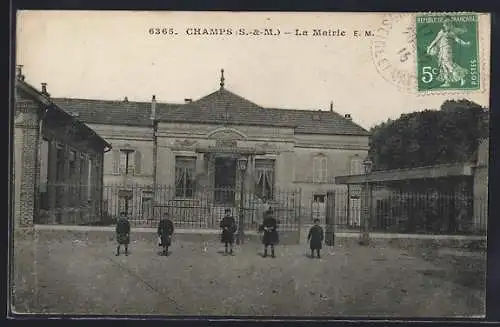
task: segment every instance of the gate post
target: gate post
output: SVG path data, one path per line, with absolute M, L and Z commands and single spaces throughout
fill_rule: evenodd
M 335 240 L 335 191 L 327 192 L 327 197 L 326 201 L 327 203 L 326 210 L 326 214 L 325 221 L 326 219 L 325 238 L 325 244 L 328 246 L 334 246 Z
M 302 239 L 302 226 L 301 207 L 302 197 L 301 188 L 297 189 L 293 191 L 293 208 L 295 215 L 296 224 L 298 228 L 298 235 L 297 244 L 300 244 Z

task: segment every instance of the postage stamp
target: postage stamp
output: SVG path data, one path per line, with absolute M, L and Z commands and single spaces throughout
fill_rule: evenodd
M 474 14 L 418 14 L 416 18 L 416 31 L 418 91 L 451 90 L 476 90 L 480 88 L 480 75 L 478 49 L 478 16 Z

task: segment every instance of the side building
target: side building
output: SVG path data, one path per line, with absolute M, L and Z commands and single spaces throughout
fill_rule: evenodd
M 46 84 L 42 84 L 42 91 L 38 90 L 26 82 L 19 66 L 15 86 L 14 149 L 12 182 L 14 193 L 14 219 L 16 227 L 28 227 L 38 223 L 85 224 L 100 220 L 101 215 L 104 152 L 111 150 L 111 145 L 85 124 L 54 103 L 47 92 Z
M 326 110 L 303 110 L 264 108 L 226 89 L 222 79 L 220 88 L 197 100 L 186 99 L 184 104 L 159 103 L 153 95 L 151 102 L 116 101 L 62 98 L 54 99 L 55 103 L 77 116 L 110 142 L 114 150 L 105 155 L 104 162 L 105 205 L 108 213 L 114 216 L 124 209 L 135 219 L 146 221 L 157 218 L 152 204 L 181 208 L 198 208 L 197 219 L 219 213 L 226 207 L 240 208 L 242 195 L 248 201 L 283 210 L 294 207 L 307 219 L 317 216 L 324 219 L 324 205 L 326 201 L 326 192 L 336 187 L 333 179 L 338 175 L 362 173 L 362 162 L 369 150 L 369 133 L 351 120 L 350 114 L 341 115 L 333 110 L 333 104 Z M 354 211 L 359 212 L 359 203 L 351 201 Z M 243 175 L 240 164 L 241 160 L 245 161 Z

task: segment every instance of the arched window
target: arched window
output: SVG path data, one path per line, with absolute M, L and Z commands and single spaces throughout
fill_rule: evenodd
M 323 183 L 327 182 L 327 156 L 323 155 L 324 154 L 319 154 L 313 158 L 313 182 L 316 183 Z

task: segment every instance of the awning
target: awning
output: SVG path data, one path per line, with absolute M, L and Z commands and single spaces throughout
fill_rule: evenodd
M 409 180 L 445 178 L 454 177 L 473 176 L 473 171 L 474 165 L 470 164 L 449 164 L 447 165 L 441 165 L 421 167 L 410 168 L 379 171 L 375 171 L 369 174 L 340 176 L 335 177 L 335 184 L 357 184 L 370 183 L 385 182 Z

